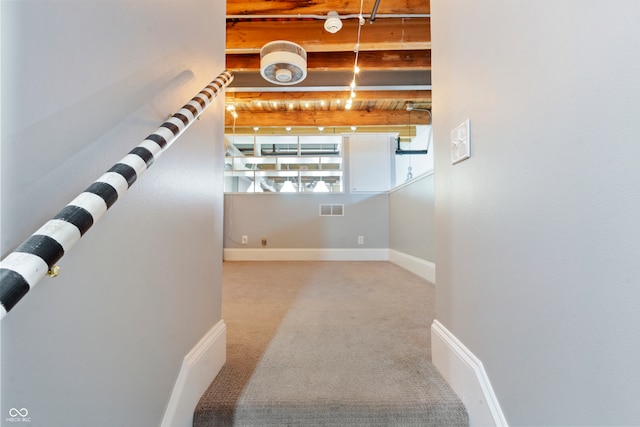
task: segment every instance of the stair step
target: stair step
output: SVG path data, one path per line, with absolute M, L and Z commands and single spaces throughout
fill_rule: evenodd
M 194 414 L 194 427 L 225 426 L 313 425 L 336 426 L 467 426 L 468 417 L 464 406 L 430 361 L 430 325 L 433 320 L 434 289 L 432 284 L 390 263 L 384 262 L 341 262 L 255 263 L 233 262 L 224 264 L 223 283 L 223 317 L 227 325 L 228 356 L 227 363 L 199 402 Z

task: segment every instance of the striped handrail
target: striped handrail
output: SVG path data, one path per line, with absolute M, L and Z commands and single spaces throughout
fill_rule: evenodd
M 155 131 L 60 211 L 55 217 L 46 223 L 0 262 L 0 320 L 47 274 L 54 276 L 58 273 L 56 263 L 88 230 L 131 186 L 175 140 L 188 128 L 233 79 L 233 75 L 229 71 L 224 71 Z

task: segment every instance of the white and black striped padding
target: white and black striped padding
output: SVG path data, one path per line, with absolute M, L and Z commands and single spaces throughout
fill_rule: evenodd
M 30 289 L 34 287 L 37 283 L 60 259 L 136 181 L 173 142 L 196 119 L 233 79 L 233 75 L 226 70 L 215 79 L 155 131 L 60 211 L 57 215 L 38 230 L 0 262 L 0 320 L 4 317 Z

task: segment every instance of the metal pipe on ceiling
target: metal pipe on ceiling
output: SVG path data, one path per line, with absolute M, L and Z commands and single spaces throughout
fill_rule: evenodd
M 371 13 L 370 18 L 370 23 L 372 23 L 374 22 L 376 18 L 376 14 L 380 3 L 380 0 L 376 0 Z
M 347 92 L 351 89 L 350 86 L 294 86 L 286 87 L 264 86 L 247 86 L 245 87 L 228 87 L 226 90 L 227 93 L 243 92 L 253 92 L 257 91 L 264 92 L 312 92 L 335 91 L 343 91 Z M 360 91 L 378 91 L 401 90 L 432 90 L 432 85 L 400 85 L 378 86 L 362 86 L 357 89 Z
M 259 14 L 252 14 L 250 15 L 227 15 L 225 19 L 240 19 L 238 20 L 247 19 L 309 19 L 326 20 L 328 16 L 324 15 L 306 14 L 304 15 L 300 14 L 296 15 L 278 14 L 265 15 Z M 430 18 L 430 14 L 380 14 L 373 17 L 376 18 Z M 350 14 L 346 15 L 340 15 L 340 19 L 359 19 L 360 15 L 358 14 Z M 363 18 L 367 19 L 371 19 L 372 14 L 362 14 Z

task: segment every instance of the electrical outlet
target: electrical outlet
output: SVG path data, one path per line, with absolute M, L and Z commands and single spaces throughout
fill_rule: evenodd
M 364 236 L 360 235 L 358 237 L 358 244 L 360 245 L 364 244 Z
M 248 236 L 246 235 L 242 235 L 242 240 L 241 240 L 244 245 L 248 244 Z
M 266 246 L 267 246 L 267 240 L 266 238 L 262 238 L 261 241 L 261 243 L 263 247 Z

